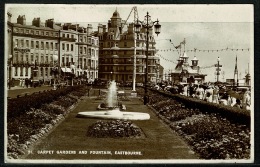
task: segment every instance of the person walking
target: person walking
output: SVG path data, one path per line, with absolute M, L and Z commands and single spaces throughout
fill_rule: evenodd
M 212 102 L 218 104 L 219 104 L 219 90 L 218 86 L 215 86 L 213 90 Z
M 212 99 L 213 94 L 213 90 L 211 84 L 210 86 L 209 84 L 208 89 L 205 90 L 204 99 L 204 100 L 208 102 L 212 102 L 213 98 Z

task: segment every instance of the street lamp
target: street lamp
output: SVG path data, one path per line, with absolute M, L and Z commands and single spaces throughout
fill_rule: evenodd
M 9 72 L 9 80 L 8 85 L 9 89 L 11 89 L 12 79 L 12 73 L 11 75 L 12 67 L 12 55 L 9 55 L 8 58 Z
M 72 85 L 70 86 L 73 86 L 73 78 L 75 65 L 71 64 L 70 68 L 71 68 L 73 72 L 72 77 Z
M 137 34 L 140 33 L 141 27 L 145 28 L 146 30 L 146 67 L 145 84 L 145 89 L 144 100 L 144 104 L 145 106 L 148 102 L 148 93 L 147 89 L 148 85 L 147 86 L 148 74 L 148 56 L 149 40 L 148 36 L 149 34 L 149 29 L 151 29 L 154 25 L 155 30 L 155 34 L 156 33 L 158 37 L 159 32 L 160 34 L 161 25 L 160 25 L 158 20 L 153 22 L 151 19 L 151 17 L 147 11 L 147 13 L 145 17 L 143 22 L 138 20 L 137 21 L 135 25 L 135 31 Z
M 218 56 L 217 61 L 217 75 L 216 73 L 217 77 L 217 84 L 219 81 L 219 75 L 220 75 L 219 71 L 221 70 L 219 68 L 220 64 L 219 66 L 220 58 Z
M 53 66 L 54 78 L 54 89 L 55 91 L 57 87 L 56 86 L 56 82 L 55 84 L 56 79 L 56 75 L 58 70 L 57 66 L 58 56 L 57 55 L 53 55 L 54 67 Z
M 112 74 L 113 72 L 111 70 L 110 74 L 111 72 L 111 82 L 113 79 L 113 75 Z

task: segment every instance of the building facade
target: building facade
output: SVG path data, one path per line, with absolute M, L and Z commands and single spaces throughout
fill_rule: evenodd
M 73 76 L 84 76 L 87 78 L 97 78 L 98 74 L 97 70 L 98 64 L 98 54 L 93 55 L 83 52 L 90 49 L 95 51 L 97 53 L 98 47 L 98 38 L 93 36 L 90 31 L 88 32 L 88 28 L 81 30 L 78 25 L 74 25 L 67 23 L 63 25 L 54 23 L 54 19 L 49 19 L 42 23 L 40 18 L 34 18 L 31 25 L 26 25 L 26 19 L 25 15 L 21 16 L 19 15 L 17 19 L 17 23 L 11 23 L 12 14 L 8 13 L 8 30 L 8 48 L 8 57 L 11 57 L 8 62 L 8 71 L 9 75 L 8 79 L 18 80 L 27 78 L 36 80 L 49 81 L 55 77 L 53 71 L 57 70 L 60 78 L 65 77 L 67 73 Z M 59 60 L 54 60 L 56 56 Z M 85 41 L 80 41 L 81 39 L 85 39 Z M 94 41 L 93 43 L 86 41 Z M 76 27 L 73 29 L 70 27 Z
M 134 24 L 132 23 L 129 24 L 122 20 L 118 12 L 116 10 L 108 22 L 107 26 L 100 24 L 98 26 L 98 30 L 95 35 L 98 37 L 100 42 L 99 49 L 99 77 L 108 80 L 114 80 L 118 82 L 129 82 L 133 81 L 134 65 L 135 55 L 136 57 L 136 83 L 143 83 L 145 80 L 146 56 L 146 34 L 145 29 L 141 29 L 141 33 L 137 34 L 134 31 Z M 155 42 L 153 34 L 153 29 L 149 29 L 149 35 L 148 68 L 148 82 L 156 82 L 156 76 L 159 77 L 157 70 L 159 63 L 159 57 L 155 56 L 156 50 L 155 46 Z

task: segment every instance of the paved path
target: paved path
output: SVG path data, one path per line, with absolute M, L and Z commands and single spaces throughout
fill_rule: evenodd
M 139 138 L 92 138 L 86 136 L 87 128 L 99 119 L 77 118 L 76 116 L 78 112 L 95 110 L 100 101 L 90 97 L 80 102 L 74 110 L 68 115 L 66 119 L 57 126 L 47 137 L 43 139 L 31 150 L 33 154 L 29 154 L 25 159 L 35 159 L 82 160 L 125 160 L 129 159 L 134 160 L 165 159 L 169 160 L 184 159 L 197 159 L 197 157 L 180 137 L 172 131 L 170 128 L 160 121 L 158 117 L 146 106 L 142 105 L 142 103 L 138 98 L 134 98 L 130 101 L 125 101 L 122 103 L 126 105 L 128 111 L 142 112 L 149 113 L 151 117 L 151 120 L 141 121 L 131 121 L 141 128 L 145 135 L 145 137 Z M 134 151 L 139 153 L 142 155 L 119 155 L 114 153 L 117 151 Z M 108 151 L 112 154 L 102 154 L 105 152 L 95 152 L 99 154 L 91 154 L 91 151 Z M 47 154 L 43 154 L 43 151 L 51 151 Z M 80 154 L 79 151 L 85 151 L 86 154 Z M 73 154 L 67 154 L 69 150 Z

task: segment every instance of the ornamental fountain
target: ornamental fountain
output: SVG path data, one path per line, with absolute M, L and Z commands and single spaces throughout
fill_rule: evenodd
M 103 110 L 101 111 L 90 111 L 78 112 L 77 117 L 95 118 L 104 119 L 113 119 L 132 120 L 146 120 L 150 119 L 150 115 L 146 113 L 137 112 L 133 112 L 121 111 L 119 110 L 126 110 L 126 107 L 118 102 L 117 90 L 116 83 L 115 81 L 112 81 L 108 89 L 108 90 L 105 103 L 101 103 L 97 108 L 99 110 Z

